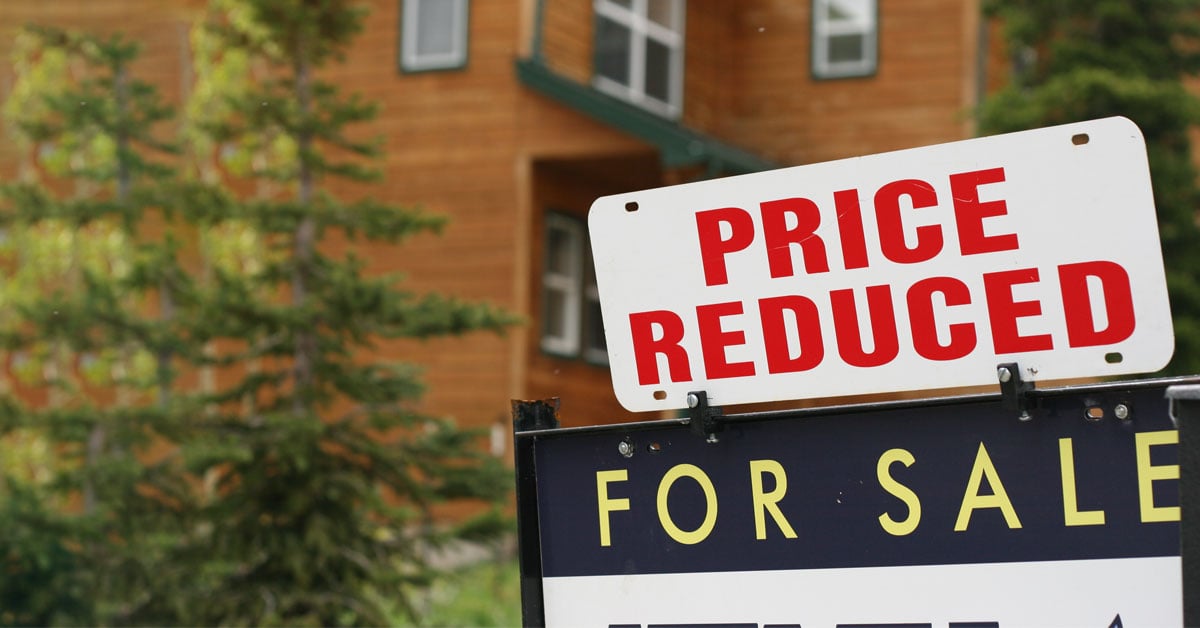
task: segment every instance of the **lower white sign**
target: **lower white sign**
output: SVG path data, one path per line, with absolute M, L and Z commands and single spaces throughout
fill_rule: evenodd
M 1181 565 L 1178 557 L 1006 563 L 991 565 L 945 565 L 910 567 L 547 578 L 544 582 L 546 626 L 580 627 L 687 626 L 845 628 L 986 628 L 1090 626 L 1095 628 L 1182 625 Z
M 589 226 L 614 390 L 621 404 L 632 412 L 684 408 L 687 392 L 705 390 L 717 405 L 993 384 L 998 363 L 1019 363 L 1023 379 L 1036 381 L 1153 372 L 1165 366 L 1174 351 L 1174 338 L 1145 146 L 1140 130 L 1127 118 L 1105 119 L 604 197 L 589 210 Z

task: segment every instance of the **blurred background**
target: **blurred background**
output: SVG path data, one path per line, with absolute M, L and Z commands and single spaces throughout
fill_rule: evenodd
M 644 420 L 621 409 L 613 396 L 586 223 L 587 208 L 599 196 L 1115 115 L 1134 119 L 1147 138 L 1178 345 L 1169 373 L 1200 371 L 1200 248 L 1197 244 L 1196 123 L 1200 118 L 1200 0 L 6 0 L 0 4 L 0 444 L 0 625 L 519 625 L 513 520 L 509 400 L 561 397 L 564 426 Z

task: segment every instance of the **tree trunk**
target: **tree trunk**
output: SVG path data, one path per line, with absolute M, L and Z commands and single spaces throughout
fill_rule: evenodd
M 314 255 L 315 237 L 315 222 L 312 217 L 306 215 L 297 227 L 294 237 L 294 264 L 292 274 L 292 302 L 298 307 L 303 307 L 308 299 L 308 281 Z M 310 410 L 309 396 L 313 378 L 312 358 L 315 352 L 315 337 L 312 330 L 296 330 L 293 371 L 294 385 L 292 406 L 294 414 L 301 415 Z M 301 119 L 305 120 L 311 112 L 311 71 L 304 38 L 299 38 L 293 54 L 294 87 Z M 307 158 L 313 142 L 311 131 L 304 127 L 296 137 L 298 153 L 298 179 L 297 200 L 302 206 L 312 203 L 314 176 Z

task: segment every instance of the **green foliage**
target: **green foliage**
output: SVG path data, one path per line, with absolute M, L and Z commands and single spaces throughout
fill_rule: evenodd
M 24 463 L 6 467 L 0 490 L 3 494 L 0 588 L 4 623 L 103 623 L 119 620 L 134 601 L 170 578 L 155 571 L 163 548 L 187 531 L 177 509 L 187 481 L 177 458 L 169 455 L 150 461 L 142 459 L 153 443 L 178 436 L 179 413 L 148 405 L 149 392 L 160 383 L 152 355 L 159 351 L 137 307 L 151 292 L 139 278 L 149 261 L 161 261 L 163 243 L 146 240 L 136 232 L 136 221 L 160 195 L 153 179 L 170 172 L 158 161 L 174 149 L 154 135 L 169 113 L 150 86 L 128 76 L 127 67 L 137 48 L 118 38 L 102 39 L 31 27 L 18 41 L 18 80 L 4 108 L 10 124 L 41 157 L 40 167 L 66 194 L 54 194 L 27 171 L 23 181 L 0 187 L 0 224 L 10 236 L 3 250 L 5 274 L 0 294 L 5 306 L 0 331 L 4 349 L 12 354 L 21 386 L 45 392 L 45 397 L 5 397 L 0 433 L 5 446 L 24 447 Z M 107 385 L 107 395 L 90 390 L 98 381 Z
M 1175 357 L 1167 370 L 1173 373 L 1200 373 L 1200 232 L 1197 228 L 1196 211 L 1199 200 L 1188 130 L 1200 120 L 1200 101 L 1184 87 L 1183 79 L 1200 73 L 1200 0 L 989 0 L 987 10 L 1002 21 L 1014 66 L 1011 84 L 989 97 L 979 110 L 980 127 L 983 132 L 1005 132 L 1117 115 L 1128 117 L 1140 127 L 1146 137 L 1176 337 Z
M 373 117 L 375 106 L 341 94 L 335 85 L 313 78 L 319 65 L 338 58 L 360 26 L 363 13 L 349 2 L 260 1 L 218 3 L 207 36 L 221 40 L 210 67 L 223 69 L 221 80 L 202 76 L 226 110 L 192 126 L 205 132 L 209 146 L 231 145 L 226 171 L 259 181 L 257 195 L 242 199 L 215 193 L 194 202 L 214 229 L 237 229 L 243 244 L 264 246 L 256 258 L 249 249 L 227 255 L 239 263 L 213 265 L 213 283 L 196 307 L 198 337 L 236 339 L 247 351 L 213 357 L 215 363 L 257 361 L 258 368 L 209 398 L 222 409 L 203 416 L 205 440 L 188 450 L 193 470 L 213 474 L 214 484 L 203 506 L 208 529 L 184 550 L 206 556 L 204 596 L 191 619 L 203 624 L 384 624 L 388 618 L 373 591 L 385 591 L 407 609 L 409 594 L 429 583 L 435 572 L 423 561 L 424 551 L 445 539 L 429 525 L 429 507 L 450 500 L 496 501 L 506 493 L 507 478 L 497 461 L 479 452 L 472 435 L 410 408 L 421 390 L 414 368 L 361 361 L 377 338 L 420 337 L 502 328 L 512 320 L 494 309 L 434 295 L 418 296 L 396 289 L 396 276 L 367 277 L 354 255 L 332 256 L 315 245 L 323 234 L 334 229 L 348 237 L 395 242 L 414 232 L 438 228 L 442 220 L 371 200 L 344 203 L 320 187 L 329 178 L 372 181 L 374 174 L 363 159 L 375 156 L 377 141 L 353 139 L 348 127 Z M 260 71 L 253 81 L 227 70 Z
M 31 490 L 17 485 L 4 492 L 4 500 L 0 502 L 0 528 L 5 531 L 0 537 L 0 598 L 0 626 L 60 625 L 84 625 L 93 620 L 92 601 L 82 557 L 76 550 L 81 529 L 78 521 L 69 521 L 61 514 L 47 509 L 41 498 Z
M 4 112 L 40 160 L 21 181 L 0 187 L 0 224 L 13 236 L 0 250 L 7 274 L 0 293 L 0 348 L 12 352 L 21 390 L 46 394 L 6 397 L 0 407 L 0 439 L 55 452 L 4 466 L 0 526 L 15 533 L 0 541 L 2 623 L 249 625 L 383 625 L 396 607 L 416 616 L 415 598 L 438 574 L 425 556 L 455 535 L 484 542 L 506 529 L 494 509 L 508 494 L 508 472 L 477 443 L 477 435 L 415 410 L 422 389 L 417 368 L 372 355 L 377 340 L 504 330 L 514 319 L 490 306 L 402 290 L 393 275 L 366 276 L 362 260 L 320 246 L 324 234 L 391 243 L 442 226 L 443 219 L 369 199 L 344 203 L 327 189 L 331 179 L 372 182 L 379 141 L 358 136 L 353 126 L 371 120 L 377 108 L 316 77 L 321 66 L 338 61 L 360 27 L 365 12 L 347 0 L 215 0 L 205 29 L 193 32 L 198 84 L 180 127 L 183 146 L 161 139 L 159 124 L 175 120 L 150 87 L 129 74 L 138 47 L 119 39 L 32 28 L 23 35 L 17 83 Z M 492 514 L 451 529 L 432 520 L 434 506 L 463 501 Z
M 393 615 L 387 625 L 398 626 L 422 625 L 429 626 L 513 627 L 522 625 L 519 574 L 518 564 L 513 560 L 483 562 L 442 574 L 426 592 L 420 604 L 428 609 L 421 612 L 421 622 L 413 623 L 409 617 L 399 614 Z

